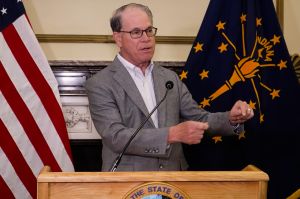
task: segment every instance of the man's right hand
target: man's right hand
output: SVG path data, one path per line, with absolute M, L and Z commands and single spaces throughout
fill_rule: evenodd
M 209 127 L 208 123 L 199 122 L 193 121 L 185 121 L 187 122 L 180 123 L 177 125 L 170 127 L 169 131 L 168 142 L 170 143 L 174 143 L 179 142 L 187 144 L 196 144 L 200 143 L 204 133 L 208 128 Z

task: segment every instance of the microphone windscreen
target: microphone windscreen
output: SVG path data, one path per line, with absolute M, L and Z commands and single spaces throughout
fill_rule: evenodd
M 165 85 L 168 90 L 172 89 L 174 85 L 175 84 L 171 81 L 167 81 Z

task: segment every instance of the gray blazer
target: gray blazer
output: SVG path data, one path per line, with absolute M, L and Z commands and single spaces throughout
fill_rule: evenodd
M 152 72 L 153 76 L 155 94 L 157 103 L 161 100 L 166 92 L 165 83 L 170 80 L 174 83 L 173 89 L 169 91 L 167 97 L 158 108 L 158 122 L 159 128 L 155 128 L 151 117 L 128 147 L 121 161 L 117 171 L 130 171 L 187 170 L 187 164 L 185 160 L 181 143 L 168 145 L 167 140 L 169 127 L 175 125 L 184 120 L 191 120 L 208 122 L 210 127 L 208 132 L 224 135 L 234 134 L 233 129 L 228 120 L 228 112 L 216 113 L 211 113 L 199 108 L 186 87 L 178 77 L 176 73 L 168 69 L 155 65 Z M 102 171 L 108 171 L 132 134 L 139 126 L 149 113 L 144 103 L 143 99 L 130 75 L 126 69 L 116 57 L 112 64 L 99 72 L 86 81 L 86 86 L 91 114 L 95 126 L 102 138 L 103 149 L 102 150 Z

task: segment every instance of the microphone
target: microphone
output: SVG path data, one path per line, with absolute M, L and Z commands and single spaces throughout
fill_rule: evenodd
M 165 85 L 165 86 L 167 89 L 166 93 L 169 89 L 170 90 L 173 88 L 174 84 L 172 81 L 167 81 Z M 167 92 L 165 95 L 166 97 Z
M 123 156 L 126 150 L 132 141 L 145 124 L 149 119 L 151 116 L 157 109 L 164 100 L 165 100 L 169 90 L 171 90 L 173 88 L 174 84 L 172 81 L 167 81 L 165 85 L 166 89 L 167 89 L 164 96 L 163 97 L 152 110 L 149 114 L 145 119 L 135 131 L 130 138 L 124 147 L 122 151 L 117 157 L 113 165 L 110 170 L 112 172 L 114 172 L 117 168 L 120 163 L 121 159 Z

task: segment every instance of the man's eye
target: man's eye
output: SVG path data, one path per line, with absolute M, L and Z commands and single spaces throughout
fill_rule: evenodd
M 145 31 L 148 33 L 152 33 L 154 31 L 152 30 L 154 29 L 150 28 Z
M 134 30 L 130 33 L 132 34 L 139 35 L 141 31 L 142 30 Z

